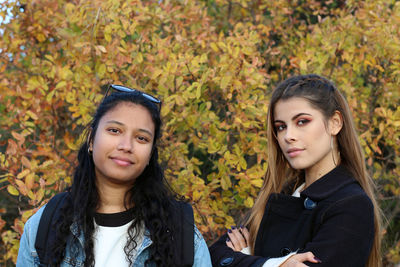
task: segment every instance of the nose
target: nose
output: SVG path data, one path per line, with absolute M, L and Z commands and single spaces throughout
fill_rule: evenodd
M 117 149 L 120 150 L 127 152 L 132 152 L 133 150 L 133 144 L 132 139 L 128 136 L 121 136 L 121 137 L 117 146 Z
M 295 128 L 294 130 L 293 127 L 289 127 L 287 126 L 284 137 L 285 142 L 289 143 L 293 142 L 297 140 L 295 132 Z

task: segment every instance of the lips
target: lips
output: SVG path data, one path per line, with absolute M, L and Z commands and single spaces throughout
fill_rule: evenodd
M 111 160 L 115 163 L 120 166 L 129 166 L 133 164 L 133 160 L 132 162 L 130 159 L 122 157 L 111 157 Z
M 286 152 L 290 158 L 292 158 L 297 156 L 305 149 L 295 148 L 290 148 L 292 149 L 288 149 Z

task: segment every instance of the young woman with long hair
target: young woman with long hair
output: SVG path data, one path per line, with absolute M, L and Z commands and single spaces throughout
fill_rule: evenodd
M 234 227 L 225 235 L 210 247 L 213 265 L 246 266 L 360 266 L 377 267 L 381 266 L 380 249 L 380 211 L 374 193 L 374 184 L 367 172 L 364 157 L 356 132 L 349 107 L 344 97 L 330 81 L 320 76 L 311 74 L 292 77 L 280 83 L 273 92 L 270 102 L 267 121 L 268 153 L 268 167 L 263 185 L 256 201 L 248 216 L 244 227 Z
M 176 244 L 182 240 L 182 222 L 177 219 L 182 203 L 168 185 L 158 161 L 157 143 L 161 135 L 161 120 L 160 115 L 161 101 L 152 96 L 136 90 L 116 85 L 110 85 L 111 94 L 106 94 L 99 106 L 88 129 L 86 141 L 81 146 L 78 153 L 78 164 L 75 170 L 72 186 L 67 190 L 67 196 L 56 223 L 55 233 L 47 266 L 180 266 L 182 252 Z M 43 212 L 43 207 L 26 222 L 21 240 L 17 262 L 17 266 L 39 266 L 38 257 L 34 245 L 40 219 Z M 211 266 L 210 258 L 207 246 L 202 236 L 194 225 L 192 226 L 194 254 L 192 266 Z

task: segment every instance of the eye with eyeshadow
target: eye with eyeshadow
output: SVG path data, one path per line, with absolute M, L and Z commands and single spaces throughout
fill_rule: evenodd
M 276 132 L 280 132 L 284 130 L 285 128 L 286 130 L 286 125 L 283 123 L 275 123 L 274 128 Z
M 297 121 L 297 125 L 302 126 L 307 124 L 312 120 L 303 118 L 301 119 L 300 119 Z

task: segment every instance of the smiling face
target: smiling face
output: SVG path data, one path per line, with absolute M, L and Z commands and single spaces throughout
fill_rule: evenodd
M 331 118 L 326 121 L 322 113 L 311 105 L 306 99 L 298 97 L 293 97 L 286 100 L 279 100 L 276 104 L 274 110 L 274 126 L 278 142 L 281 150 L 291 167 L 298 170 L 305 170 L 306 176 L 320 177 L 334 168 L 335 164 L 332 157 L 332 136 L 335 136 L 339 132 L 341 125 L 340 117 L 337 113 Z
M 100 120 L 92 145 L 93 160 L 95 165 L 96 181 L 103 184 L 111 184 L 126 185 L 128 188 L 132 186 L 135 180 L 143 171 L 147 165 L 151 156 L 154 138 L 155 127 L 150 114 L 148 110 L 143 106 L 131 103 L 122 102 L 114 108 L 106 113 Z

